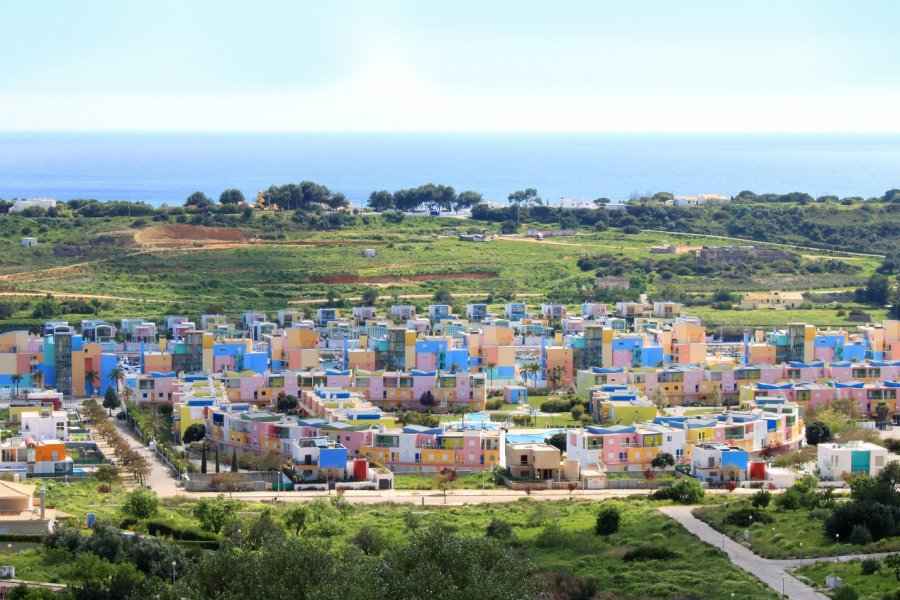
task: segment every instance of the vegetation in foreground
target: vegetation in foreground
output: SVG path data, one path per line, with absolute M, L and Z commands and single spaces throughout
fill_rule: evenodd
M 795 570 L 796 574 L 804 578 L 813 585 L 828 593 L 833 598 L 868 600 L 900 600 L 900 555 L 895 554 L 893 559 L 887 558 L 876 558 L 837 563 L 824 561 L 810 564 Z M 842 578 L 844 591 L 829 591 L 825 586 L 828 576 L 836 576 Z M 853 592 L 848 592 L 848 588 Z
M 123 493 L 115 485 L 108 501 L 97 507 L 85 499 L 96 480 L 55 485 L 50 495 L 57 507 L 73 513 L 97 512 L 102 522 L 89 536 L 68 528 L 47 539 L 41 548 L 22 551 L 14 556 L 17 574 L 25 579 L 73 583 L 75 598 L 246 598 L 249 592 L 257 598 L 309 597 L 314 598 L 529 598 L 548 594 L 556 598 L 668 598 L 697 597 L 697 563 L 703 563 L 703 597 L 775 598 L 774 592 L 733 566 L 719 550 L 703 544 L 674 521 L 659 513 L 647 499 L 603 502 L 559 501 L 536 502 L 529 499 L 508 504 L 426 508 L 396 505 L 352 506 L 341 495 L 300 504 L 238 502 L 222 497 L 197 502 L 179 497 L 160 502 L 142 492 Z M 122 539 L 112 522 L 139 533 L 139 539 Z M 171 562 L 176 562 L 176 587 L 171 586 Z M 144 539 L 151 532 L 160 537 Z

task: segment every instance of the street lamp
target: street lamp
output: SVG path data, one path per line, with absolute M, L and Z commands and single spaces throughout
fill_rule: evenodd
M 171 565 L 172 567 L 172 582 L 173 586 L 175 585 L 176 581 L 176 561 L 172 561 Z
M 7 543 L 8 557 L 8 565 L 9 577 L 12 577 L 12 571 L 11 550 L 11 544 Z
M 783 572 L 782 575 L 782 597 L 786 597 L 785 590 L 785 586 L 786 576 Z
M 839 562 L 839 551 L 838 547 L 839 543 L 839 533 L 836 533 L 835 536 L 836 540 L 835 557 L 835 563 Z
M 726 551 L 725 547 L 726 543 L 726 534 L 723 533 L 722 536 L 722 549 L 724 553 Z
M 803 567 L 803 542 L 799 542 L 800 554 L 800 564 L 801 570 Z

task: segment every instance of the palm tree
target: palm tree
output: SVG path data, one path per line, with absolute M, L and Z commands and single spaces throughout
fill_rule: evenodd
M 122 390 L 121 395 L 123 402 L 127 404 L 133 400 L 134 394 L 134 390 L 129 386 L 125 386 Z
M 527 378 L 530 373 L 531 376 L 536 384 L 537 375 L 541 369 L 540 365 L 536 362 L 531 362 L 526 364 L 522 366 L 522 371 L 525 376 L 525 381 L 527 384 Z
M 15 387 L 15 397 L 18 397 L 19 391 L 19 385 L 23 378 L 21 374 L 15 374 L 11 376 L 11 380 Z
M 43 389 L 44 377 L 44 373 L 38 370 L 32 371 L 32 386 L 39 389 Z
M 556 365 L 547 372 L 547 377 L 552 386 L 554 390 L 558 388 L 559 384 L 562 380 L 564 371 L 564 367 L 561 365 Z
M 487 371 L 489 379 L 489 387 L 492 387 L 493 368 L 494 370 L 497 366 L 496 362 L 489 361 L 485 364 L 485 368 Z
M 108 380 L 115 385 L 116 392 L 119 393 L 120 381 L 124 374 L 124 371 L 120 367 L 116 367 L 111 369 L 108 375 Z
M 100 377 L 98 373 L 92 369 L 85 372 L 85 382 L 86 392 L 90 390 L 90 395 L 93 396 L 94 392 L 94 384 L 99 381 Z

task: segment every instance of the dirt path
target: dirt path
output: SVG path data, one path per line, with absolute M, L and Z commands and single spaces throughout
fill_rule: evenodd
M 38 290 L 34 291 L 24 291 L 20 292 L 14 291 L 6 291 L 0 292 L 0 296 L 44 297 L 51 294 L 54 298 L 81 299 L 117 300 L 120 301 L 149 301 L 174 302 L 174 300 L 155 300 L 140 298 L 133 298 L 105 295 L 83 294 L 59 292 L 48 290 Z

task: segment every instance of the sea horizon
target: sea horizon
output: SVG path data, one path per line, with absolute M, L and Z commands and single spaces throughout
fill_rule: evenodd
M 331 132 L 169 131 L 95 132 L 0 131 L 0 198 L 49 197 L 62 201 L 77 198 L 140 201 L 155 205 L 179 205 L 196 190 L 215 198 L 225 189 L 238 188 L 250 202 L 258 191 L 273 185 L 311 180 L 345 194 L 354 206 L 363 206 L 372 190 L 394 190 L 430 183 L 451 185 L 458 191 L 480 191 L 488 201 L 505 202 L 509 192 L 533 186 L 551 205 L 563 198 L 624 200 L 636 194 L 666 191 L 679 195 L 714 194 L 733 196 L 743 190 L 765 193 L 805 192 L 815 196 L 878 196 L 900 184 L 900 134 L 816 133 L 790 134 L 756 133 L 615 133 Z

